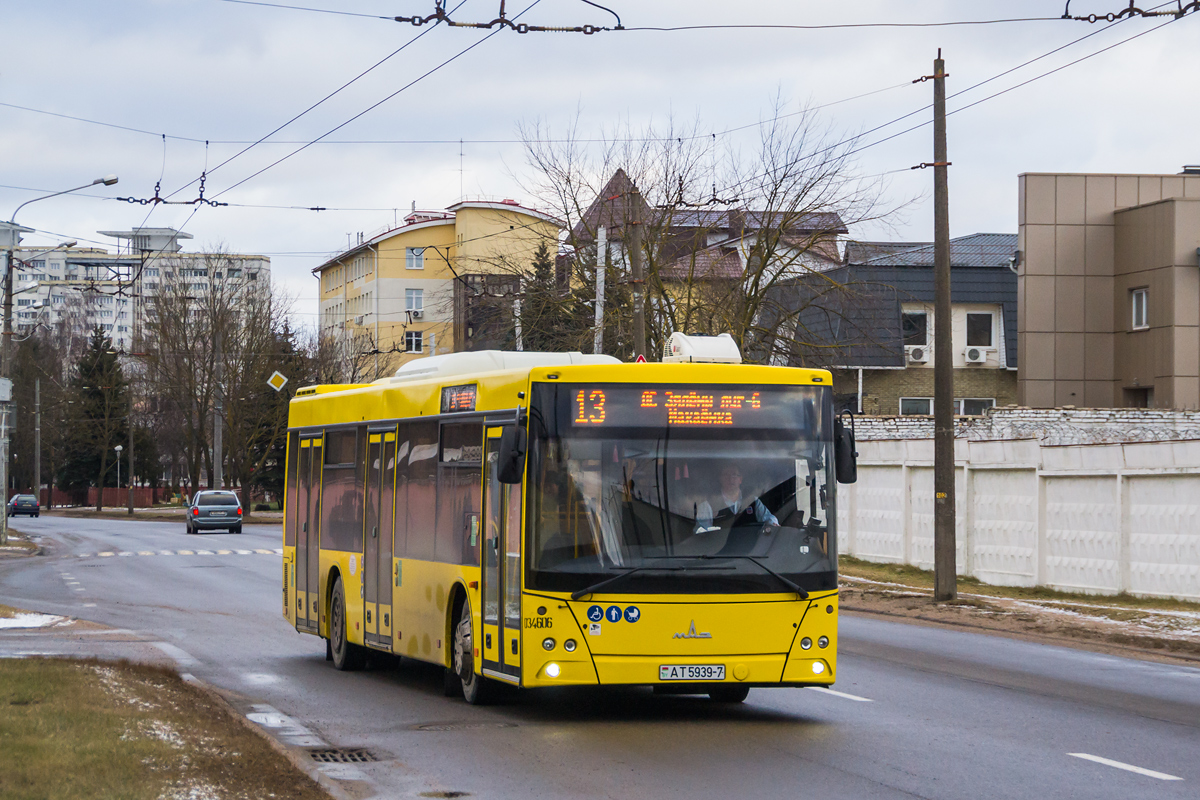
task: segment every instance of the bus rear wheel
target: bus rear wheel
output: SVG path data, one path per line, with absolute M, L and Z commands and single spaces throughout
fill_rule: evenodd
M 339 576 L 335 581 L 330 611 L 330 649 L 334 666 L 337 670 L 348 671 L 361 669 L 365 664 L 364 649 L 348 641 L 346 606 L 342 581 Z
M 715 686 L 709 693 L 710 699 L 716 702 L 727 703 L 740 703 L 745 701 L 749 693 L 750 687 L 745 685 Z
M 471 611 L 469 601 L 464 601 L 461 607 L 459 618 L 454 628 L 452 655 L 452 671 L 461 683 L 464 698 L 469 704 L 478 705 L 486 704 L 490 698 L 490 685 L 486 678 L 475 672 Z

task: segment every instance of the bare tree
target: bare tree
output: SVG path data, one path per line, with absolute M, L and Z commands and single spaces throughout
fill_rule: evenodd
M 717 145 L 697 124 L 681 126 L 672 121 L 637 132 L 619 130 L 596 149 L 580 140 L 577 121 L 561 136 L 537 122 L 520 128 L 533 177 L 525 187 L 566 221 L 570 228 L 559 258 L 566 263 L 561 299 L 579 319 L 579 305 L 592 299 L 580 290 L 594 286 L 599 228 L 604 226 L 607 241 L 604 351 L 612 354 L 631 355 L 632 284 L 629 265 L 634 226 L 640 227 L 649 353 L 660 352 L 670 332 L 731 333 L 749 359 L 769 363 L 792 363 L 809 351 L 801 316 L 814 304 L 838 315 L 858 288 L 836 280 L 828 272 L 840 263 L 839 243 L 852 225 L 884 219 L 896 210 L 883 205 L 881 183 L 858 177 L 853 156 L 857 137 L 840 137 L 810 109 L 788 114 L 777 101 L 752 152 Z M 805 293 L 784 291 L 799 281 L 816 289 Z

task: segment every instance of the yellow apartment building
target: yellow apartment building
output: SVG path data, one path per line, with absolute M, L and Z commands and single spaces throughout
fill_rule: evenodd
M 519 305 L 520 275 L 530 272 L 538 246 L 545 242 L 552 254 L 556 253 L 561 225 L 554 217 L 511 200 L 459 202 L 442 211 L 412 211 L 399 226 L 360 241 L 312 270 L 320 282 L 319 316 L 321 335 L 363 353 L 377 352 L 391 370 L 414 358 L 467 350 L 520 348 L 519 326 L 514 325 L 514 314 Z

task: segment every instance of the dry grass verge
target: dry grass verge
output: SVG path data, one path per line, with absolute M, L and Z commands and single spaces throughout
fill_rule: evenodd
M 1071 593 L 1039 588 L 1002 587 L 984 584 L 973 578 L 958 578 L 959 598 L 954 603 L 937 603 L 932 600 L 933 573 L 913 566 L 868 562 L 848 557 L 839 557 L 841 607 L 845 610 L 894 615 L 934 622 L 972 626 L 1001 632 L 1053 638 L 1100 647 L 1130 648 L 1190 660 L 1200 660 L 1200 604 L 1161 598 L 1141 598 L 1128 595 L 1102 596 Z
M 245 800 L 265 798 L 297 798 L 301 800 L 327 800 L 328 796 L 268 743 L 201 690 L 183 681 L 173 670 L 153 666 L 71 659 L 0 659 L 0 744 L 4 765 L 0 772 L 0 796 L 14 800 L 29 798 L 127 798 L 131 800 Z

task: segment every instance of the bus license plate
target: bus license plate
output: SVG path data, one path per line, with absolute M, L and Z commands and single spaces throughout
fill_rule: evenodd
M 725 679 L 725 665 L 660 665 L 660 680 L 667 681 L 687 681 L 691 680 L 704 681 L 719 681 Z

